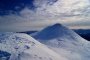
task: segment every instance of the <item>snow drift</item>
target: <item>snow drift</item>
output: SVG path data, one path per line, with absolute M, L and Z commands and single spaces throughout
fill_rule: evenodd
M 51 50 L 44 45 L 34 39 L 28 35 L 26 34 L 16 33 L 12 33 L 8 32 L 10 33 L 0 33 L 0 60 L 68 60 L 66 59 L 60 55 Z
M 70 60 L 90 60 L 90 42 L 87 41 L 81 37 L 73 31 L 64 26 L 60 24 L 55 24 L 55 25 L 47 27 L 44 29 L 36 33 L 32 34 L 32 38 L 33 37 L 42 43 L 46 45 L 53 50 L 63 56 L 68 58 Z

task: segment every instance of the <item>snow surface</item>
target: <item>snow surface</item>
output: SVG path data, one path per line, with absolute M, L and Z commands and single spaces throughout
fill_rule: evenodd
M 2 32 L 4 33 L 0 33 L 0 52 L 1 50 L 0 55 L 4 57 L 0 57 L 0 60 L 67 60 L 67 59 L 59 54 L 48 48 L 43 44 L 42 44 L 31 37 L 29 35 L 21 33 L 17 33 L 7 32 Z M 9 53 L 9 59 L 6 58 L 8 57 L 6 57 Z M 7 54 L 6 56 L 4 55 Z
M 84 39 L 77 34 L 73 31 L 60 24 L 55 24 L 55 25 L 47 27 L 44 29 L 36 33 L 32 34 L 32 38 L 33 37 L 42 43 L 46 45 L 51 49 L 63 56 L 70 60 L 90 60 L 90 42 Z

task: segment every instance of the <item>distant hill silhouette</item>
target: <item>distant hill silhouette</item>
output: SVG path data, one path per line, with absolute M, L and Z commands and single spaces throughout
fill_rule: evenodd
M 89 41 L 90 41 L 90 29 L 80 29 L 74 30 L 73 28 L 74 31 L 82 37 Z
M 38 31 L 26 31 L 22 32 L 17 32 L 20 33 L 25 33 L 30 35 L 31 34 L 36 32 Z

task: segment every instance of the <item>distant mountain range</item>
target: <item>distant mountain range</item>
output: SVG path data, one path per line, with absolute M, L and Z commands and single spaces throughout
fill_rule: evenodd
M 78 30 L 73 30 L 82 37 L 89 41 L 90 41 L 90 29 L 76 29 Z
M 16 32 L 19 33 L 24 33 L 29 34 L 29 35 L 33 33 L 37 32 L 39 31 L 25 31 L 23 32 Z
M 90 41 L 90 29 L 71 29 L 74 31 L 82 37 L 87 40 Z M 29 34 L 29 35 L 33 33 L 37 32 L 39 31 L 25 31 L 23 32 L 18 32 L 20 33 L 24 33 Z

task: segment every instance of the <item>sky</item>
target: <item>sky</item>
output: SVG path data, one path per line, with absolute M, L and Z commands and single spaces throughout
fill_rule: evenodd
M 16 32 L 23 31 L 38 30 L 42 29 L 47 26 L 52 25 L 56 23 L 59 23 L 64 25 L 71 29 L 90 29 L 90 0 L 0 0 L 0 31 L 3 32 Z

